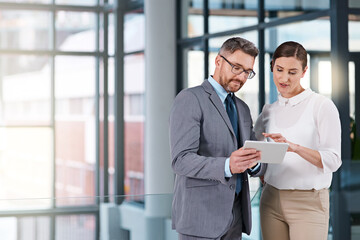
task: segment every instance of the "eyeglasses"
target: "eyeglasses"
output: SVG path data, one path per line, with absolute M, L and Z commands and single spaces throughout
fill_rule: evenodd
M 252 79 L 255 75 L 256 73 L 252 70 L 243 70 L 245 69 L 239 66 L 237 66 L 229 62 L 224 56 L 220 55 L 220 57 L 222 57 L 232 68 L 231 72 L 235 74 L 235 75 L 239 75 L 243 73 L 245 74 L 245 75 L 248 79 Z

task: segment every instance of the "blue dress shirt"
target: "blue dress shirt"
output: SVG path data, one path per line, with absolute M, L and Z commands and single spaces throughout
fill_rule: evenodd
M 225 102 L 226 96 L 227 98 L 228 92 L 215 80 L 214 80 L 212 76 L 209 76 L 208 80 L 209 82 L 212 86 L 222 102 L 225 109 L 226 109 Z M 231 171 L 230 170 L 230 166 L 229 164 L 230 158 L 227 158 L 225 164 L 225 177 L 232 177 Z M 260 164 L 258 164 L 253 168 L 249 170 L 252 172 L 256 172 L 260 166 Z

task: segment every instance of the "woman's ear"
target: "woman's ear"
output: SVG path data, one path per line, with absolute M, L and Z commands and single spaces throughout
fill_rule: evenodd
M 308 66 L 306 66 L 303 71 L 301 78 L 303 78 L 307 70 L 308 70 Z

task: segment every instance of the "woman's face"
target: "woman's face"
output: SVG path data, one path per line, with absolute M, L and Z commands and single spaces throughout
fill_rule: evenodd
M 289 98 L 293 97 L 300 93 L 304 90 L 300 83 L 300 79 L 303 78 L 307 68 L 303 69 L 302 66 L 302 62 L 294 57 L 280 57 L 275 60 L 273 67 L 273 76 L 274 82 L 278 90 L 282 97 Z

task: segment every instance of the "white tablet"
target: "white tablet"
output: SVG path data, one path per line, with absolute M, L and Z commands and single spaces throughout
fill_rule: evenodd
M 288 143 L 265 142 L 261 141 L 254 141 L 246 140 L 244 145 L 243 147 L 244 149 L 249 148 L 253 148 L 258 150 L 261 151 L 261 160 L 257 162 L 266 163 L 278 164 L 282 162 L 285 156 L 285 154 L 288 148 Z

